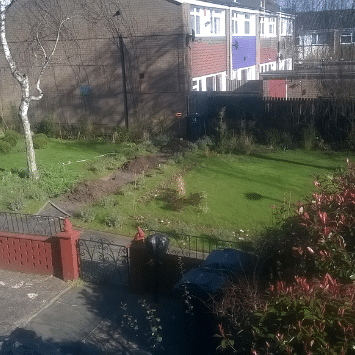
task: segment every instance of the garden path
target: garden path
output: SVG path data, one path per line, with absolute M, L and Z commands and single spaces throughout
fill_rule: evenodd
M 70 192 L 56 198 L 52 199 L 41 209 L 39 214 L 44 215 L 53 215 L 57 216 L 72 215 L 84 208 L 87 204 L 91 204 L 105 196 L 116 193 L 118 191 L 125 185 L 132 182 L 140 176 L 157 167 L 167 161 L 172 154 L 159 152 L 154 154 L 143 156 L 139 156 L 132 159 L 126 163 L 119 169 L 110 175 L 99 179 L 81 182 L 73 188 Z

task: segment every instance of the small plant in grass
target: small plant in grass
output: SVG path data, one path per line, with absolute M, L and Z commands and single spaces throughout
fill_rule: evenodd
M 23 210 L 25 206 L 25 199 L 23 195 L 24 194 L 14 194 L 10 199 L 7 206 L 10 211 L 15 212 L 19 212 Z
M 104 224 L 110 228 L 118 228 L 116 227 L 122 228 L 123 223 L 123 219 L 117 212 L 111 211 L 104 217 Z
M 166 145 L 170 142 L 172 136 L 162 133 L 158 135 L 153 139 L 153 144 L 158 147 L 162 147 Z
M 144 171 L 142 176 L 138 176 L 137 174 L 134 174 L 134 178 L 132 182 L 133 187 L 136 191 L 137 190 L 142 187 L 143 187 L 145 183 L 145 180 Z
M 11 144 L 7 142 L 2 139 L 1 141 L 0 139 L 0 154 L 7 154 L 11 152 L 12 148 Z
M 329 355 L 350 354 L 354 353 L 355 345 L 355 285 L 344 286 L 327 273 L 323 278 L 319 279 L 308 280 L 304 277 L 296 277 L 293 285 L 288 285 L 284 282 L 280 281 L 270 288 L 268 300 L 251 317 L 250 325 L 255 337 L 254 354 L 322 354 Z
M 305 150 L 309 151 L 315 149 L 323 149 L 323 150 L 328 148 L 324 143 L 324 141 L 317 130 L 314 127 L 310 126 L 304 129 L 304 146 Z
M 151 218 L 144 218 L 143 222 L 140 221 L 140 225 L 141 225 L 143 230 L 148 230 L 146 231 L 152 232 L 159 231 L 161 227 L 157 219 Z
M 88 207 L 83 209 L 78 212 L 78 217 L 83 221 L 87 223 L 93 222 L 96 217 L 96 211 L 92 208 Z
M 47 194 L 37 181 L 27 180 L 25 184 L 24 193 L 24 198 L 32 200 L 41 201 L 47 198 Z
M 113 196 L 106 196 L 99 200 L 98 205 L 104 208 L 111 208 L 117 205 L 117 201 L 115 197 Z
M 203 151 L 209 151 L 212 147 L 214 144 L 213 140 L 208 136 L 205 136 L 197 140 L 196 145 L 197 143 L 198 149 L 199 149 Z
M 43 133 L 38 133 L 40 134 L 36 134 L 33 139 L 33 145 L 35 149 L 44 149 L 47 147 L 48 143 L 48 137 Z
M 87 169 L 93 172 L 101 172 L 105 170 L 105 164 L 100 160 L 94 160 L 96 161 L 91 161 L 87 163 Z

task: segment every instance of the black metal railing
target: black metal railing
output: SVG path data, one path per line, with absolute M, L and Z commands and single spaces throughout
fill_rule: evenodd
M 86 281 L 97 283 L 109 283 L 118 284 L 122 286 L 128 285 L 129 281 L 129 273 L 128 250 L 126 246 L 114 244 L 105 238 L 100 238 L 98 239 L 79 239 L 77 245 L 80 261 L 80 278 Z
M 212 250 L 230 248 L 242 250 L 243 248 L 240 242 L 231 241 L 214 238 L 195 236 L 186 235 L 177 237 L 163 232 L 159 232 L 169 237 L 170 241 L 169 247 L 167 253 L 168 254 L 183 256 L 199 259 L 206 259 L 209 254 Z
M 60 217 L 45 216 L 37 215 L 25 214 L 6 212 L 0 212 L 0 231 L 10 232 L 15 233 L 19 233 L 46 236 L 55 236 L 59 232 L 64 231 L 64 218 Z

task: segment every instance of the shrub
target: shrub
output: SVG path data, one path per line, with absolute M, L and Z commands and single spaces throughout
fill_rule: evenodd
M 15 131 L 11 130 L 9 130 L 5 132 L 3 140 L 4 141 L 10 144 L 12 148 L 13 147 L 16 146 L 17 143 L 20 136 L 20 134 Z
M 98 205 L 105 208 L 111 208 L 117 205 L 117 202 L 114 196 L 104 196 L 98 203 Z
M 4 136 L 3 141 L 8 143 L 12 146 L 10 147 L 15 147 L 17 143 L 17 139 L 10 135 L 8 136 L 9 135 L 5 135 L 5 138 Z
M 301 258 L 307 251 L 314 258 L 318 268 L 324 273 L 329 272 L 332 276 L 344 281 L 350 282 L 355 279 L 355 266 L 353 260 L 353 256 L 355 252 L 355 211 L 354 207 L 355 201 L 355 164 L 348 160 L 345 169 L 336 176 L 330 175 L 321 179 L 319 177 L 314 183 L 317 188 L 317 190 L 305 204 L 298 203 L 298 209 L 299 223 L 305 227 L 310 235 L 309 245 L 298 245 L 298 253 Z
M 48 119 L 43 119 L 42 121 L 38 123 L 36 131 L 37 131 L 37 134 L 43 133 L 44 134 L 48 137 L 55 137 L 56 133 L 55 129 L 55 125 L 53 121 L 53 119 L 47 118 Z
M 212 140 L 209 136 L 205 136 L 202 138 L 198 139 L 196 143 L 199 149 L 204 151 L 208 151 L 213 145 L 214 144 Z
M 163 133 L 162 133 L 158 135 L 153 139 L 153 144 L 158 147 L 162 147 L 168 145 L 171 140 L 171 136 L 167 134 Z
M 48 137 L 43 133 L 39 133 L 34 136 L 33 143 L 35 149 L 44 149 L 47 147 L 48 143 Z
M 26 180 L 25 179 L 26 183 L 24 193 L 25 198 L 34 200 L 39 201 L 44 200 L 47 196 L 46 192 L 43 189 L 37 181 L 34 181 L 30 179 Z
M 11 144 L 3 140 L 0 140 L 0 153 L 5 154 L 11 153 L 10 152 L 12 148 Z
M 118 213 L 113 211 L 104 217 L 104 221 L 105 225 L 109 227 L 109 228 L 122 227 L 123 223 L 123 219 L 120 215 L 116 214 Z
M 294 282 L 290 287 L 281 281 L 270 288 L 270 296 L 265 304 L 252 315 L 250 325 L 255 336 L 254 354 L 327 354 L 331 355 L 346 354 L 350 349 L 352 354 L 355 346 L 355 306 L 354 302 L 355 292 L 355 285 L 345 287 L 327 274 L 321 279 L 308 280 L 304 277 L 296 277 Z
M 25 206 L 25 200 L 23 196 L 24 195 L 18 195 L 12 196 L 11 200 L 8 203 L 8 209 L 13 212 L 20 212 Z
M 276 148 L 280 146 L 282 142 L 282 134 L 278 129 L 275 128 L 265 131 L 266 143 L 273 148 Z
M 12 137 L 16 139 L 17 142 L 18 140 L 21 136 L 19 133 L 13 130 L 7 130 L 5 133 L 5 137 Z
M 96 217 L 96 213 L 94 209 L 90 208 L 84 208 L 83 210 L 79 211 L 78 216 L 81 220 L 87 223 L 92 222 Z

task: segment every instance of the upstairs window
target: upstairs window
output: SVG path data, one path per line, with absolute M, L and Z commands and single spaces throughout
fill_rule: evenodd
M 264 17 L 260 17 L 260 31 L 263 36 L 264 34 L 264 23 L 265 19 Z
M 293 21 L 289 19 L 288 19 L 286 23 L 287 23 L 286 34 L 286 35 L 291 36 L 293 33 Z
M 245 34 L 250 34 L 250 16 L 249 14 L 245 14 L 245 24 L 244 22 L 245 28 Z
M 281 18 L 281 27 L 280 29 L 281 35 L 286 35 L 287 33 L 288 20 L 283 18 L 282 20 Z
M 273 34 L 274 36 L 275 32 L 275 27 L 276 19 L 274 18 L 269 18 L 269 34 Z
M 211 33 L 217 34 L 221 34 L 221 17 L 222 11 L 220 10 L 212 10 L 211 13 Z
M 195 33 L 196 34 L 200 34 L 200 8 L 194 7 L 192 7 L 191 10 L 190 14 L 191 24 L 191 28 Z
M 238 32 L 238 24 L 237 17 L 238 19 L 238 14 L 237 12 L 233 12 L 232 15 L 232 34 L 237 34 Z

